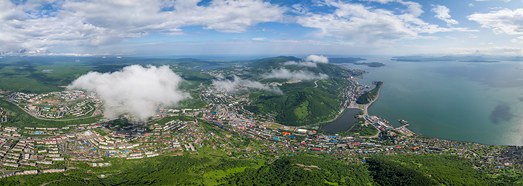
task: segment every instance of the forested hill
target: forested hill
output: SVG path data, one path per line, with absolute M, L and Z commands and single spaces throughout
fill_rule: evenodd
M 278 82 L 282 85 L 278 87 L 283 91 L 283 95 L 268 94 L 261 92 L 256 92 L 251 95 L 252 104 L 246 108 L 256 113 L 263 114 L 275 114 L 277 122 L 287 125 L 291 125 L 295 126 L 313 124 L 333 119 L 341 108 L 343 90 L 347 87 L 352 85 L 347 78 L 358 74 L 334 64 L 324 63 L 317 63 L 309 66 L 303 65 L 289 65 L 288 62 L 292 62 L 302 64 L 304 60 L 294 57 L 279 56 L 281 57 L 267 58 L 251 61 L 248 66 L 252 78 L 256 78 L 265 83 Z M 283 68 L 287 73 L 302 74 L 306 73 L 325 77 L 323 78 L 304 80 L 269 78 L 265 78 L 264 75 Z
M 272 162 L 268 162 L 261 160 L 242 160 L 235 158 L 204 155 L 164 156 L 139 160 L 131 160 L 113 161 L 112 167 L 102 168 L 92 168 L 86 167 L 61 173 L 18 176 L 0 179 L 0 185 L 41 185 L 45 184 L 54 185 L 353 185 L 357 186 L 366 185 L 421 185 L 425 186 L 434 185 L 521 185 L 521 176 L 508 174 L 495 176 L 474 168 L 473 164 L 466 160 L 455 156 L 437 155 L 407 155 L 373 156 L 367 158 L 362 162 L 352 162 L 342 161 L 326 155 L 304 155 L 288 156 L 282 157 Z

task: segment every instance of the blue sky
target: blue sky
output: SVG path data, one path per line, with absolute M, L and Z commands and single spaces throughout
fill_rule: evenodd
M 293 0 L 280 1 L 244 0 L 239 1 L 229 0 L 116 0 L 112 1 L 100 0 L 87 0 L 83 1 L 71 0 L 8 0 L 0 2 L 0 54 L 47 55 L 157 55 L 302 55 L 313 54 L 336 55 L 421 55 L 473 54 L 523 55 L 523 0 L 449 0 L 419 1 L 397 0 L 309 0 L 305 1 Z

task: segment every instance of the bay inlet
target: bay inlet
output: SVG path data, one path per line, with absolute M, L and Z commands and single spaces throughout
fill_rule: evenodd
M 330 134 L 338 133 L 346 131 L 350 129 L 357 121 L 357 120 L 354 116 L 362 112 L 362 110 L 357 108 L 348 108 L 346 109 L 345 109 L 341 116 L 340 116 L 333 121 L 329 122 L 323 126 L 322 127 L 321 129 Z

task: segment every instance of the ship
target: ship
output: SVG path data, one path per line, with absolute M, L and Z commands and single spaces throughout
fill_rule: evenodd
M 403 125 L 408 126 L 409 124 L 409 122 L 403 119 L 401 119 L 397 121 Z

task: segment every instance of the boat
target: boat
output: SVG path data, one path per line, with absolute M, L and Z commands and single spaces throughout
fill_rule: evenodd
M 409 123 L 409 122 L 403 119 L 399 119 L 401 120 L 398 120 L 398 122 L 404 125 L 407 125 L 408 127 Z

